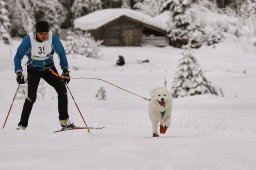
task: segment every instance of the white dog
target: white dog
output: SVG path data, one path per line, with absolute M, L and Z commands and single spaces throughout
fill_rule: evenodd
M 158 130 L 158 125 L 160 122 L 160 133 L 164 134 L 166 131 L 168 127 L 170 127 L 171 116 L 172 102 L 172 97 L 171 93 L 167 88 L 163 87 L 157 87 L 151 91 L 151 98 L 148 107 L 150 119 L 152 123 L 152 131 L 153 137 L 159 137 Z

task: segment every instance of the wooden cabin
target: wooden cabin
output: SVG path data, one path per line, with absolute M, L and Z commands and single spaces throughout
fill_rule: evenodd
M 166 36 L 167 29 L 166 23 L 136 11 L 129 9 L 106 9 L 104 10 L 100 10 L 82 17 L 75 20 L 75 28 L 80 30 L 89 32 L 97 40 L 103 40 L 103 45 L 108 46 L 140 46 L 144 44 L 147 44 L 159 46 L 163 46 L 168 45 L 168 40 Z

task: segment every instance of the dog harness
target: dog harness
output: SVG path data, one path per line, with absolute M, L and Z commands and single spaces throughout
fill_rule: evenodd
M 161 112 L 160 111 L 161 117 L 162 118 L 163 118 L 165 114 L 165 111 Z

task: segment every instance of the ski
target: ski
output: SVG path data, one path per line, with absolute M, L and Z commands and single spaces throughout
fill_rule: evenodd
M 72 128 L 64 128 L 54 131 L 53 133 L 63 132 L 64 131 L 75 130 L 88 129 L 87 127 L 74 127 Z M 106 127 L 89 127 L 89 129 L 103 129 Z

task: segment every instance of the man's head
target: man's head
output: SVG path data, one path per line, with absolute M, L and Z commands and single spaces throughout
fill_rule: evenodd
M 42 41 L 47 41 L 49 37 L 48 38 L 49 28 L 49 23 L 46 21 L 38 21 L 36 24 L 36 33 L 38 40 L 44 42 Z

